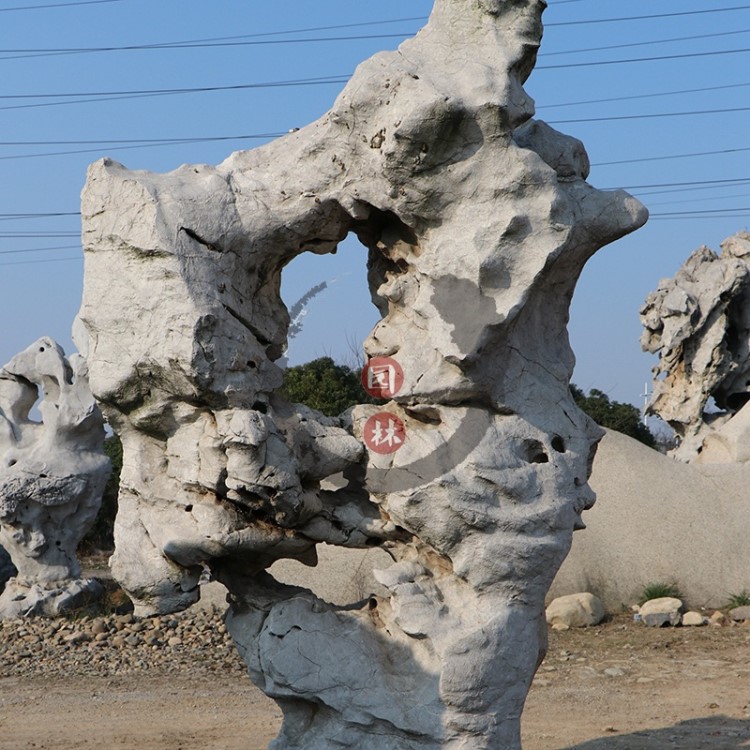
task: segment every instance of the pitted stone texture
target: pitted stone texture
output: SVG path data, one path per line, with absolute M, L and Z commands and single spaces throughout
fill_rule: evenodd
M 644 330 L 641 341 L 644 351 L 659 354 L 649 412 L 658 415 L 673 427 L 680 439 L 680 445 L 672 452 L 679 460 L 706 463 L 748 462 L 750 457 L 750 411 L 743 408 L 750 398 L 750 233 L 741 232 L 723 241 L 720 256 L 704 246 L 695 251 L 672 279 L 662 280 L 657 290 L 649 295 L 640 312 Z M 719 411 L 707 410 L 709 399 L 713 400 Z
M 680 624 L 682 616 L 683 603 L 680 599 L 673 597 L 661 597 L 646 602 L 640 607 L 639 612 L 641 622 L 650 627 L 662 627 L 668 625 L 675 626 Z
M 0 369 L 0 541 L 10 555 L 17 572 L 7 583 L 0 599 L 0 617 L 35 615 L 53 616 L 97 597 L 103 591 L 96 581 L 81 579 L 76 553 L 78 544 L 95 519 L 110 470 L 110 463 L 103 450 L 104 433 L 102 416 L 89 390 L 85 362 L 77 354 L 66 360 L 63 350 L 50 338 L 41 338 Z M 38 408 L 42 421 L 37 423 L 29 415 L 38 397 L 38 386 L 43 393 Z
M 131 171 L 104 159 L 91 167 L 82 199 L 87 276 L 76 339 L 90 362 L 92 387 L 123 443 L 124 460 L 113 569 L 143 613 L 177 610 L 195 601 L 203 565 L 228 588 L 232 604 L 229 625 L 255 680 L 284 709 L 285 721 L 274 750 L 340 746 L 374 749 L 519 747 L 519 718 L 528 687 L 545 648 L 544 596 L 593 497 L 586 480 L 601 431 L 576 407 L 568 388 L 574 360 L 565 331 L 570 299 L 583 265 L 597 249 L 643 224 L 647 211 L 625 192 L 599 192 L 587 183 L 588 159 L 580 142 L 532 119 L 533 103 L 523 90 L 541 40 L 543 0 L 438 0 L 426 28 L 398 49 L 363 62 L 328 114 L 308 127 L 254 151 L 236 153 L 219 166 L 187 166 L 165 175 Z M 289 317 L 279 295 L 281 269 L 301 252 L 330 253 L 352 231 L 369 250 L 369 283 L 382 318 L 365 343 L 366 355 L 397 358 L 405 380 L 394 401 L 382 407 L 405 423 L 407 439 L 394 455 L 367 455 L 362 448 L 367 422 L 379 409 L 361 405 L 336 421 L 274 396 L 283 376 L 275 363 L 285 349 Z M 264 570 L 286 557 L 314 564 L 317 543 L 387 549 L 396 563 L 377 575 L 387 593 L 347 607 L 334 607 L 302 589 L 280 585 Z M 332 489 L 321 488 L 321 480 L 340 471 L 343 479 Z

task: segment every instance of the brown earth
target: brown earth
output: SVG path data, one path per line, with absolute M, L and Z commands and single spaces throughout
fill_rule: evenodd
M 523 720 L 524 750 L 730 750 L 750 749 L 750 626 L 650 629 L 622 615 L 599 627 L 550 634 L 550 649 L 532 687 Z M 206 666 L 206 658 L 195 652 L 196 669 L 191 671 L 190 652 L 182 652 L 178 670 L 161 654 L 152 660 L 140 653 L 137 662 L 118 661 L 109 674 L 100 661 L 94 670 L 89 658 L 76 659 L 76 644 L 66 646 L 50 676 L 40 673 L 38 661 L 32 670 L 33 658 L 0 661 L 0 747 L 4 750 L 128 750 L 262 750 L 276 734 L 281 712 L 241 673 L 238 660 L 231 652 Z

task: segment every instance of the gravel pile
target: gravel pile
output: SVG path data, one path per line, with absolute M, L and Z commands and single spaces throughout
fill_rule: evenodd
M 189 611 L 175 615 L 138 619 L 131 614 L 49 620 L 40 618 L 0 621 L 0 678 L 38 676 L 111 676 L 137 673 L 165 675 L 188 671 L 195 676 L 219 673 L 245 673 L 245 666 L 232 643 L 219 611 Z

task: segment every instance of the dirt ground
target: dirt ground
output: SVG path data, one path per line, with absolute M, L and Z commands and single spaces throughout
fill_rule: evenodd
M 585 630 L 551 633 L 549 651 L 530 693 L 523 721 L 524 750 L 737 750 L 750 747 L 750 627 L 650 629 L 621 616 L 606 624 Z M 143 674 L 103 677 L 7 677 L 0 680 L 0 749 L 5 750 L 130 750 L 263 750 L 274 736 L 280 721 L 280 711 L 241 674 L 195 676 L 148 672 Z

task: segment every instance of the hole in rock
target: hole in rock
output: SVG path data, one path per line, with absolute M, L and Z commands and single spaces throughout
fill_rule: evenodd
M 377 547 L 366 549 L 355 549 L 323 544 L 317 544 L 318 563 L 317 567 L 310 567 L 294 560 L 279 560 L 269 569 L 269 573 L 280 582 L 309 589 L 319 597 L 332 603 L 343 606 L 366 601 L 372 594 L 386 596 L 387 592 L 373 577 L 372 570 L 387 568 L 394 562 L 385 551 Z
M 553 449 L 559 453 L 565 453 L 566 450 L 565 443 L 562 437 L 558 436 L 553 436 L 551 443 Z
M 545 463 L 549 462 L 549 457 L 547 454 L 543 444 L 539 441 L 535 440 L 528 440 L 524 442 L 525 459 L 530 463 Z
M 381 317 L 373 306 L 368 283 L 368 252 L 353 235 L 348 235 L 333 252 L 322 255 L 305 252 L 293 259 L 282 271 L 281 295 L 291 317 L 287 349 L 281 365 L 296 366 L 324 357 L 330 357 L 335 363 L 344 365 L 358 371 L 363 364 L 362 343 Z
M 183 507 L 186 512 L 191 512 L 193 509 L 193 505 L 191 504 L 189 504 Z

